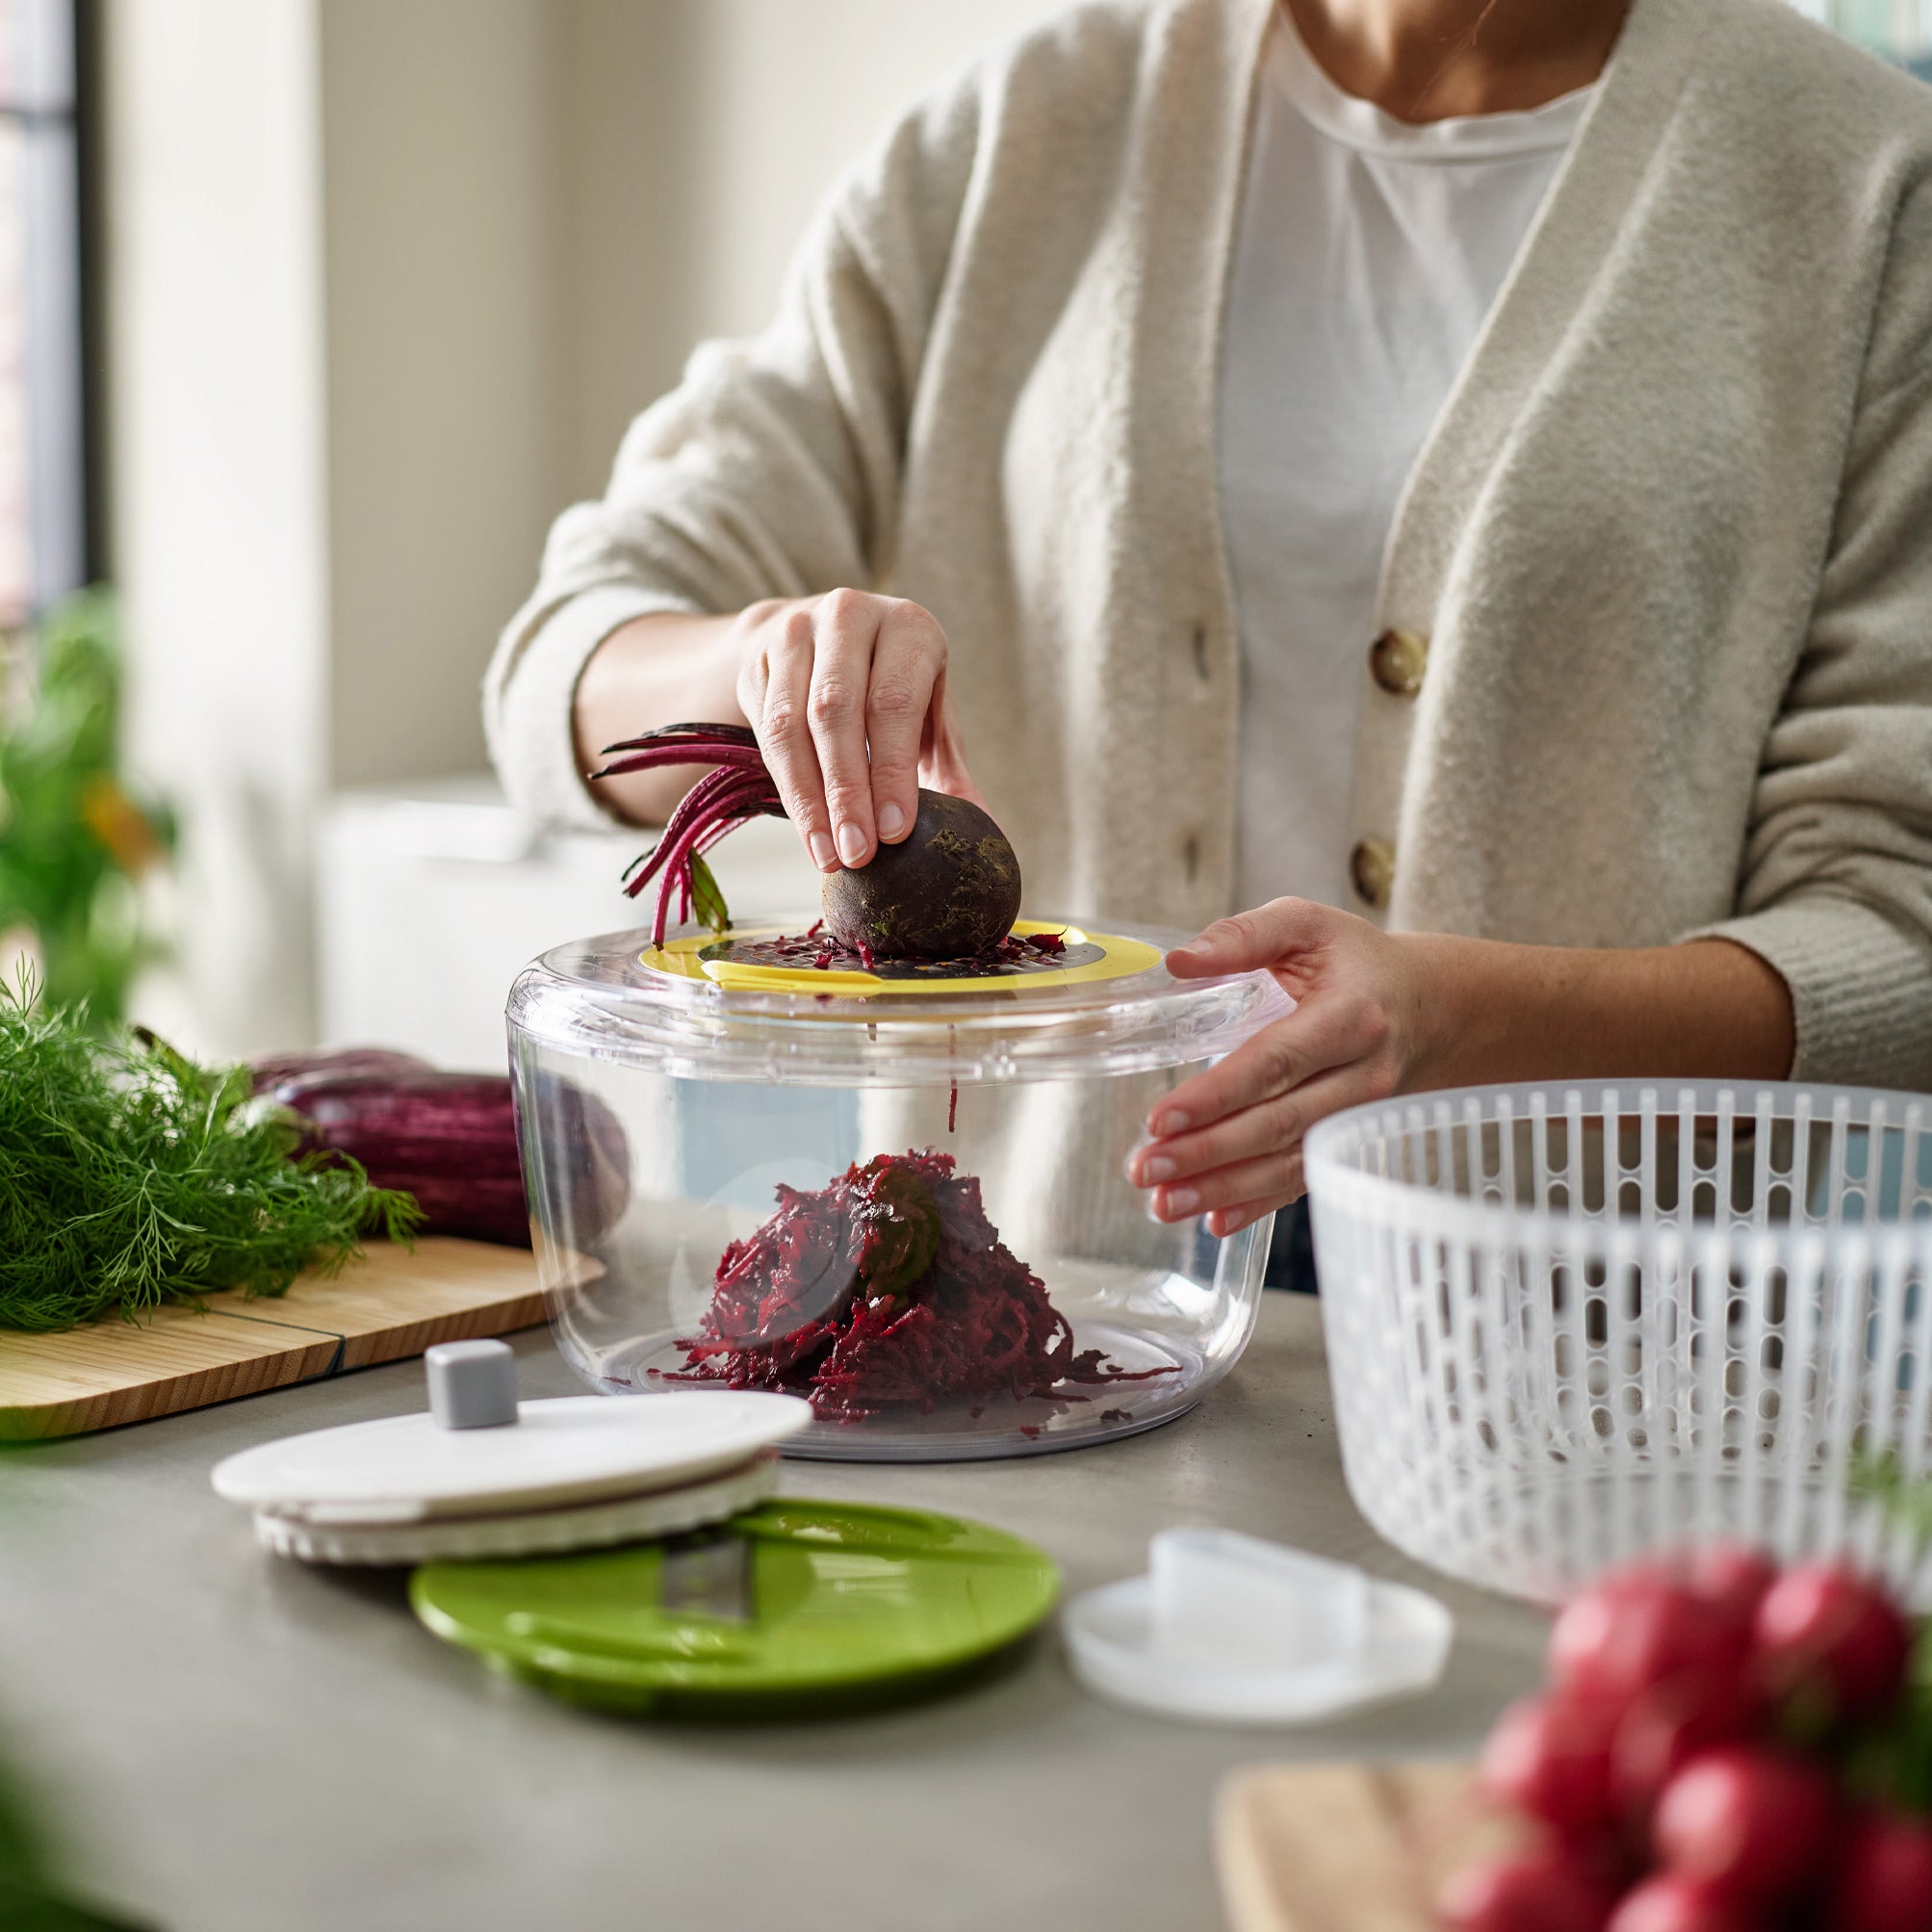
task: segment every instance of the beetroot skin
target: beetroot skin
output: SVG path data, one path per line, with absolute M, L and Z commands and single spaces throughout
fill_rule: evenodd
M 727 1248 L 715 1270 L 713 1299 L 697 1337 L 685 1340 L 686 1370 L 670 1378 L 808 1396 L 819 1417 L 850 1423 L 889 1414 L 931 1413 L 941 1399 L 1003 1395 L 1078 1400 L 1065 1385 L 1144 1379 L 1171 1369 L 1130 1374 L 1107 1363 L 1097 1349 L 1076 1352 L 1071 1327 L 1050 1301 L 1043 1282 L 1005 1247 L 985 1214 L 978 1178 L 958 1174 L 952 1156 L 931 1151 L 874 1157 L 813 1194 L 780 1185 L 778 1211 L 753 1235 Z
M 881 844 L 867 865 L 826 874 L 821 889 L 826 927 L 843 945 L 884 959 L 965 960 L 988 952 L 1008 936 L 1020 908 L 1022 885 L 1017 855 L 993 818 L 970 801 L 921 788 L 913 832 L 899 844 Z

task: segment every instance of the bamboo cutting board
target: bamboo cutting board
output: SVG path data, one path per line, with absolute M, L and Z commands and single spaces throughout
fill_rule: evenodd
M 1436 1923 L 1430 1901 L 1449 1873 L 1508 1842 L 1512 1829 L 1474 1801 L 1470 1769 L 1457 1764 L 1273 1765 L 1235 1773 L 1221 1787 L 1215 1818 L 1216 1861 L 1230 1932 L 1433 1932 Z
M 169 1306 L 133 1323 L 111 1319 L 62 1334 L 33 1335 L 0 1330 L 0 1441 L 67 1436 L 146 1419 L 418 1354 L 436 1342 L 497 1335 L 534 1325 L 544 1319 L 544 1302 L 530 1251 L 446 1237 L 424 1237 L 411 1249 L 372 1242 L 363 1260 L 330 1280 L 302 1276 L 280 1298 L 210 1297 L 204 1311 Z

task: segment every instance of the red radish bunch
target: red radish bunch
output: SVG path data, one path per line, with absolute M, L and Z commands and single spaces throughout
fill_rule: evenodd
M 1564 1609 L 1550 1636 L 1548 1690 L 1509 1709 L 1492 1733 L 1480 1766 L 1484 1789 L 1538 1827 L 1530 1848 L 1459 1873 L 1439 1898 L 1440 1919 L 1455 1932 L 1932 1932 L 1932 1703 L 1910 1683 L 1915 1629 L 1880 1584 L 1843 1566 L 1811 1562 L 1781 1572 L 1758 1553 L 1729 1545 L 1613 1571 Z

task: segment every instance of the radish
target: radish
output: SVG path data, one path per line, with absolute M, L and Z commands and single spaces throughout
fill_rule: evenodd
M 1760 1713 L 1737 1678 L 1707 1673 L 1701 1679 L 1691 1675 L 1656 1686 L 1641 1693 L 1617 1721 L 1610 1754 L 1610 1786 L 1615 1807 L 1624 1816 L 1639 1822 L 1647 1817 L 1665 1785 L 1690 1759 L 1713 1747 L 1748 1737 Z
M 1870 1814 L 1858 1820 L 1833 1881 L 1828 1922 L 1835 1932 L 1902 1932 L 1902 1928 L 1932 1928 L 1932 1819 Z
M 1679 1874 L 1667 1873 L 1650 1878 L 1628 1893 L 1610 1918 L 1607 1932 L 1757 1932 L 1765 1922 L 1749 1910 Z
M 1654 1571 L 1629 1571 L 1604 1581 L 1569 1604 L 1553 1628 L 1549 1647 L 1549 1673 L 1554 1688 L 1572 1698 L 1621 1708 L 1652 1687 L 1688 1675 L 1733 1678 L 1741 1666 L 1741 1648 L 1734 1621 L 1694 1591 Z
M 1753 1628 L 1757 1667 L 1767 1688 L 1780 1695 L 1816 1696 L 1826 1704 L 1831 1715 L 1842 1721 L 1880 1714 L 1895 1700 L 1904 1683 L 1914 1638 L 1907 1620 L 1879 1585 L 1836 1564 L 1809 1563 L 1790 1569 L 1776 1581 L 1758 1606 Z
M 1683 1581 L 1690 1590 L 1741 1629 L 1748 1629 L 1762 1600 L 1778 1579 L 1779 1571 L 1772 1559 L 1757 1549 L 1739 1542 L 1718 1542 L 1692 1550 L 1683 1564 Z
M 1491 1793 L 1564 1832 L 1581 1832 L 1610 1818 L 1610 1726 L 1608 1713 L 1555 1698 L 1532 1698 L 1510 1706 L 1492 1732 L 1481 1759 L 1480 1776 Z
M 1808 1887 L 1823 1868 L 1835 1816 L 1834 1789 L 1823 1770 L 1757 1747 L 1733 1745 L 1702 1753 L 1677 1773 L 1665 1787 L 1658 1802 L 1651 1833 L 1660 1861 L 1681 1875 L 1735 1899 L 1774 1901 Z
M 1447 1882 L 1436 1900 L 1441 1922 L 1448 1932 L 1604 1932 L 1614 1899 L 1591 1870 L 1558 1845 L 1541 1845 L 1517 1855 L 1469 1868 Z

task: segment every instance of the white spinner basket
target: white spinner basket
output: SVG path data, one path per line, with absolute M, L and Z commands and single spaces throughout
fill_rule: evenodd
M 1346 1477 L 1357 1504 L 1378 1531 L 1409 1555 L 1475 1584 L 1546 1601 L 1566 1595 L 1606 1565 L 1644 1551 L 1727 1535 L 1759 1543 L 1782 1558 L 1843 1553 L 1883 1571 L 1920 1605 L 1932 1599 L 1932 1571 L 1919 1541 L 1869 1498 L 1864 1473 L 1890 1455 L 1909 1480 L 1932 1467 L 1932 1098 L 1812 1087 L 1628 1084 L 1618 1087 L 1521 1086 L 1462 1091 L 1356 1108 L 1325 1121 L 1307 1137 L 1306 1165 L 1327 1340 Z

